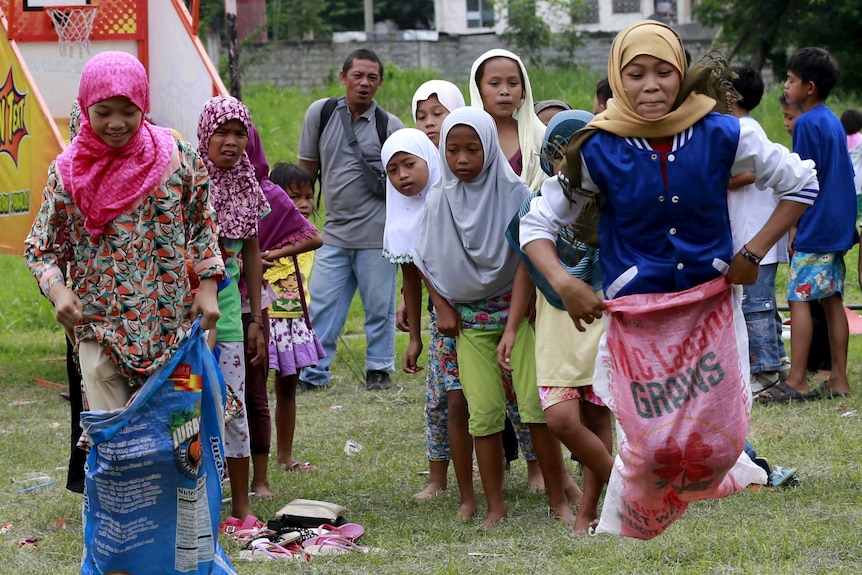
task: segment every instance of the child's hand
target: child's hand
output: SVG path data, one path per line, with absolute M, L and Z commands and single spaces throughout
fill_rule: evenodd
M 795 240 L 795 236 L 798 230 L 797 226 L 792 226 L 788 231 L 788 239 L 787 243 L 788 257 L 792 258 L 794 251 L 793 245 Z
M 199 315 L 201 315 L 200 328 L 204 330 L 214 328 L 220 316 L 220 311 L 218 303 L 217 289 L 217 280 L 214 278 L 201 279 L 198 290 L 194 298 L 191 310 L 191 316 L 193 320 Z
M 257 366 L 267 359 L 267 352 L 265 339 L 263 329 L 256 321 L 249 324 L 248 333 L 248 343 L 247 354 L 252 355 L 250 362 L 253 366 Z
M 261 252 L 261 264 L 264 271 L 271 268 L 275 265 L 276 255 L 268 250 Z
M 451 305 L 436 306 L 437 316 L 437 328 L 442 334 L 448 337 L 454 338 L 458 336 L 461 330 L 461 321 L 460 316 Z
M 569 275 L 569 279 L 561 286 L 554 286 L 560 297 L 577 330 L 583 332 L 587 330 L 580 322 L 590 324 L 597 319 L 601 319 L 605 304 L 589 284 Z
M 505 329 L 497 348 L 497 362 L 501 368 L 507 371 L 514 371 L 510 363 L 510 357 L 515 341 L 515 333 Z
M 423 346 L 421 340 L 416 341 L 411 341 L 408 345 L 408 347 L 402 359 L 402 368 L 404 372 L 411 374 L 419 373 L 423 368 L 417 364 L 418 359 L 422 352 Z
M 410 330 L 406 304 L 402 294 L 402 296 L 399 301 L 396 311 L 395 320 L 396 318 L 396 326 L 400 331 L 405 332 L 409 332 Z

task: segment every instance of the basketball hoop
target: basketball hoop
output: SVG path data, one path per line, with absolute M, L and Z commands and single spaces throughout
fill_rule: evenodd
M 98 10 L 97 6 L 85 4 L 77 6 L 46 7 L 45 11 L 51 19 L 58 36 L 61 55 L 72 55 L 75 46 L 78 47 L 79 57 L 83 58 L 84 49 L 89 53 L 90 37 Z

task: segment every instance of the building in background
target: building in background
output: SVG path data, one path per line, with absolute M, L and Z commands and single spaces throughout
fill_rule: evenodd
M 646 18 L 652 18 L 675 25 L 692 23 L 692 4 L 696 4 L 698 0 L 585 0 L 576 7 L 575 19 L 579 22 L 576 27 L 586 32 L 616 32 L 632 22 Z M 434 0 L 435 24 L 437 32 L 453 35 L 481 34 L 495 32 L 499 34 L 506 28 L 506 9 L 495 10 L 495 5 L 500 5 L 499 0 Z M 559 31 L 570 24 L 572 15 L 564 9 L 542 0 L 536 0 L 536 12 L 546 20 L 553 31 Z

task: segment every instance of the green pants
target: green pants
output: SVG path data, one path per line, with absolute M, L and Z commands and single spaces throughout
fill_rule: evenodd
M 466 329 L 458 336 L 456 346 L 462 389 L 468 404 L 469 414 L 469 433 L 477 437 L 488 436 L 503 430 L 506 416 L 506 399 L 501 370 L 496 359 L 496 349 L 503 333 L 503 329 L 488 330 Z M 521 419 L 525 424 L 546 422 L 540 401 L 536 379 L 535 346 L 535 333 L 533 325 L 524 320 L 518 328 L 510 362 L 514 370 L 512 374 L 513 386 Z

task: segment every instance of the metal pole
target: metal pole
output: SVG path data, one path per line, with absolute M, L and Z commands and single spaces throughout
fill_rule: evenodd
M 228 43 L 230 89 L 231 94 L 238 99 L 241 99 L 241 90 L 239 68 L 239 60 L 237 34 L 237 0 L 225 0 L 225 7 L 226 29 Z
M 365 31 L 369 39 L 371 38 L 374 31 L 374 23 L 373 4 L 373 0 L 364 0 L 364 19 Z

